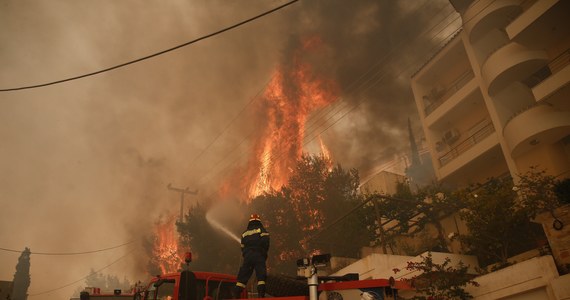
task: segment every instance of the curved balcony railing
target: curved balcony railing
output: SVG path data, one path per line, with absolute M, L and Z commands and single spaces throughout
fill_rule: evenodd
M 537 50 L 529 49 L 516 43 L 511 42 L 492 54 L 484 63 L 481 69 L 481 74 L 482 78 L 488 85 L 488 94 L 493 95 L 508 85 L 516 81 L 522 81 L 547 64 L 549 60 L 547 53 L 543 50 Z
M 547 104 L 539 102 L 535 102 L 528 105 L 522 107 L 516 111 L 507 119 L 503 128 L 503 129 L 514 119 L 519 115 L 531 109 L 540 105 L 547 105 Z
M 474 78 L 474 73 L 470 70 L 463 73 L 448 86 L 442 89 L 438 90 L 433 90 L 428 94 L 423 97 L 426 104 L 427 104 L 424 110 L 426 116 L 430 114 L 464 86 L 472 79 Z
M 537 71 L 527 78 L 521 81 L 530 88 L 533 88 L 538 85 L 570 64 L 570 48 L 569 48 L 550 61 L 547 65 Z
M 475 42 L 490 30 L 494 28 L 503 28 L 521 13 L 522 9 L 520 0 L 481 0 L 477 1 L 474 1 L 470 7 L 465 12 L 463 16 L 464 22 L 464 27 L 468 33 L 471 42 Z
M 463 153 L 470 149 L 474 146 L 482 141 L 491 134 L 495 132 L 495 128 L 489 119 L 485 125 L 484 125 L 477 131 L 470 136 L 458 143 L 455 147 L 451 148 L 448 152 L 442 155 L 439 159 L 440 166 L 444 166 Z
M 507 145 L 511 151 L 511 155 L 515 157 L 524 153 L 540 143 L 549 144 L 558 141 L 568 134 L 570 127 L 570 112 L 562 110 L 557 110 L 547 103 L 540 102 L 540 103 L 529 105 L 516 112 L 508 121 L 503 128 L 503 136 Z
M 555 74 L 566 66 L 570 64 L 570 48 L 568 48 L 551 61 L 548 65 L 550 69 L 552 74 Z

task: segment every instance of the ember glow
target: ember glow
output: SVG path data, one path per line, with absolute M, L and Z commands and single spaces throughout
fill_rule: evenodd
M 268 191 L 281 188 L 287 181 L 296 162 L 301 156 L 303 152 L 303 141 L 306 123 L 311 113 L 333 103 L 338 97 L 338 87 L 332 80 L 317 77 L 309 64 L 302 60 L 305 54 L 318 50 L 322 46 L 319 38 L 311 38 L 303 42 L 300 48 L 294 55 L 290 64 L 277 67 L 270 82 L 267 87 L 257 108 L 258 118 L 263 123 L 256 125 L 259 129 L 255 139 L 252 153 L 248 163 L 244 170 L 237 172 L 240 179 L 230 181 L 237 182 L 241 189 L 249 199 Z M 331 156 L 321 140 L 322 155 Z
M 180 267 L 183 260 L 184 251 L 178 247 L 178 242 L 179 238 L 176 229 L 176 217 L 173 216 L 164 222 L 158 222 L 155 228 L 155 241 L 153 249 L 153 255 L 162 273 L 163 274 L 177 271 Z

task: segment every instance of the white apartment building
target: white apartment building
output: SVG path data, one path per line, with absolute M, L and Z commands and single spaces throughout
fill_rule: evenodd
M 485 181 L 489 177 L 507 175 L 515 177 L 535 165 L 560 178 L 570 177 L 570 0 L 450 0 L 463 20 L 463 29 L 412 77 L 411 83 L 437 180 L 456 186 Z

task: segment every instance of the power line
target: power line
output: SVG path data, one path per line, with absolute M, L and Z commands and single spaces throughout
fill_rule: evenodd
M 329 110 L 326 114 L 330 116 L 320 124 L 316 126 L 315 132 L 320 127 L 327 124 L 328 119 L 329 120 L 339 113 L 344 109 L 350 106 L 349 102 L 347 105 L 342 106 L 342 101 L 345 99 L 341 99 L 341 101 L 334 105 L 334 109 Z M 377 67 L 381 62 L 386 60 L 396 49 L 400 49 L 400 46 L 404 44 L 404 40 L 402 40 L 398 45 L 392 48 L 383 58 L 379 60 L 364 74 L 358 79 L 349 86 L 349 90 L 350 89 L 367 74 L 373 69 Z M 410 43 L 412 43 L 417 40 L 423 35 L 425 35 L 436 28 L 451 16 L 457 13 L 453 10 L 452 12 L 448 14 L 438 22 L 431 27 L 427 30 L 421 33 L 413 39 Z M 465 20 L 463 23 L 466 24 L 472 21 L 488 7 L 493 2 L 489 2 L 474 15 L 470 18 Z M 431 39 L 433 39 L 461 17 L 460 15 L 459 15 L 449 22 L 441 29 L 437 33 L 433 35 Z M 372 76 L 363 83 L 353 89 L 357 90 L 363 87 L 375 77 L 383 70 L 379 68 Z M 307 128 L 305 138 L 311 135 L 310 131 L 314 126 L 318 122 L 315 121 Z M 439 10 L 440 13 L 450 6 L 446 5 Z M 381 80 L 376 80 L 373 84 L 364 89 L 368 89 Z M 445 40 L 457 33 L 457 29 L 455 32 L 450 35 L 443 39 Z M 423 10 L 423 8 L 428 1 L 425 2 L 418 10 Z M 361 104 L 357 104 L 357 106 L 352 108 L 349 108 L 349 112 L 353 110 L 360 105 Z M 475 0 L 472 5 L 474 5 L 482 0 Z M 335 111 L 332 115 L 329 114 L 333 111 Z M 314 140 L 314 136 L 310 141 Z M 437 54 L 437 50 L 435 53 Z M 431 59 L 427 59 L 428 61 Z M 403 72 L 399 73 L 402 74 Z
M 342 113 L 340 117 L 331 124 L 308 140 L 302 145 L 306 145 L 313 140 L 319 135 L 333 126 L 351 112 L 360 106 L 364 102 L 369 99 L 365 99 L 363 100 L 357 101 L 353 107 L 349 109 L 350 104 L 345 106 L 326 119 L 322 125 L 326 125 L 329 120 L 339 113 L 341 113 L 344 108 L 349 108 L 346 112 Z M 382 80 L 388 73 L 381 74 L 382 69 L 378 69 L 378 71 L 365 83 L 356 88 L 363 88 L 367 90 Z M 449 22 L 435 34 L 430 38 L 433 39 L 447 29 L 462 16 L 459 15 Z M 434 29 L 451 16 L 456 13 L 452 12 L 441 20 L 427 31 L 419 34 L 415 39 L 417 39 L 421 36 Z M 474 15 L 470 18 L 463 21 L 464 25 L 472 21 L 488 7 L 493 2 L 489 2 Z M 462 25 L 460 27 L 444 38 L 444 45 L 462 30 Z M 398 73 L 396 77 L 401 76 L 406 70 L 414 65 L 414 63 L 406 65 L 408 66 Z M 435 44 L 428 53 L 436 52 L 432 55 L 437 55 L 436 47 L 440 47 L 440 44 Z M 378 75 L 382 75 L 372 83 L 366 87 L 364 86 Z M 308 137 L 313 133 L 307 133 L 304 138 Z M 473 4 L 477 3 L 481 0 L 476 0 Z M 313 131 L 317 131 L 320 125 Z M 391 50 L 385 58 L 392 52 Z M 446 8 L 444 6 L 441 11 Z
M 358 79 L 352 82 L 347 88 L 347 90 L 351 90 L 371 72 L 377 67 L 391 55 L 395 49 L 400 49 L 400 46 L 406 41 L 402 39 L 396 46 L 392 47 L 390 51 L 381 59 L 377 60 L 373 65 L 369 67 L 367 71 L 361 74 Z M 311 124 L 308 122 L 305 132 L 309 132 L 311 129 L 317 122 L 322 115 L 324 115 L 323 118 L 342 104 L 344 99 L 341 98 L 340 101 L 334 103 L 319 111 L 314 117 L 309 120 Z M 414 11 L 414 15 L 418 14 L 423 12 L 426 5 L 432 1 L 427 0 L 419 7 Z M 421 32 L 415 39 L 418 39 L 422 34 Z M 448 6 L 444 5 L 440 12 Z M 430 29 L 425 32 L 431 31 Z
M 277 11 L 299 1 L 300 0 L 293 0 L 284 4 L 255 16 L 235 24 L 212 33 L 203 36 L 190 41 L 165 50 L 130 61 L 97 71 L 64 79 L 54 81 L 50 82 L 20 87 L 0 89 L 0 92 L 14 91 L 21 90 L 30 89 L 48 86 L 66 82 L 92 76 L 130 65 L 136 63 L 173 51 L 220 34 L 236 28 L 253 21 Z
M 88 278 L 110 267 L 123 259 L 131 254 L 137 250 L 137 248 L 133 249 L 117 259 L 111 263 L 97 270 L 90 274 L 72 282 L 56 288 L 40 292 L 33 294 L 27 296 L 32 297 L 47 294 L 68 287 Z
M 312 141 L 320 134 L 321 134 L 336 124 L 350 113 L 353 111 L 370 98 L 364 98 L 357 101 L 353 106 L 348 108 L 338 119 L 334 120 L 331 124 L 327 126 L 317 134 L 313 135 L 314 136 L 310 138 L 302 145 L 306 145 Z M 372 81 L 368 86 L 364 87 L 364 90 L 367 90 L 374 86 L 384 79 L 387 75 L 387 73 L 381 73 L 379 72 L 373 76 L 380 75 L 376 80 Z M 410 64 L 408 64 L 406 68 L 399 72 L 396 76 L 397 77 L 401 76 L 404 72 L 415 65 L 415 61 Z M 447 39 L 453 36 L 461 30 L 461 26 L 460 28 L 445 38 Z M 343 111 L 339 111 L 334 114 L 325 121 L 332 119 L 336 115 Z M 458 19 L 459 17 L 450 22 L 449 25 Z M 436 34 L 440 34 L 442 30 L 448 28 L 446 27 Z M 435 47 L 432 47 L 433 51 Z
M 191 161 L 190 166 L 193 166 L 194 163 L 223 135 L 231 126 L 238 118 L 240 116 L 245 112 L 246 108 L 247 108 L 253 104 L 256 100 L 260 99 L 260 96 L 267 86 L 273 79 L 275 76 L 274 74 L 265 84 L 252 98 L 241 110 L 239 113 L 234 116 L 234 117 L 216 137 Z M 233 152 L 233 150 L 229 152 Z
M 370 68 L 350 85 L 355 90 L 363 88 L 367 90 L 368 89 L 375 85 L 385 77 L 387 73 L 382 73 L 383 69 L 379 69 L 373 73 L 372 76 L 366 79 L 367 76 L 374 68 L 394 54 L 394 48 Z M 333 118 L 347 108 L 349 109 L 341 115 L 339 119 L 335 120 L 334 122 L 302 144 L 306 145 L 315 139 L 320 134 L 326 131 L 359 106 L 368 99 L 357 101 L 356 105 L 350 108 L 351 104 L 346 102 L 346 105 L 331 115 L 328 116 L 324 123 L 317 126 L 312 133 L 305 134 L 305 140 L 313 133 L 319 130 L 323 125 L 327 125 L 327 121 Z M 452 16 L 454 13 L 449 14 L 429 29 L 418 35 L 413 41 L 423 35 L 437 27 L 450 16 Z M 228 169 L 238 161 L 245 154 L 241 154 L 233 161 L 227 164 L 219 173 Z M 443 28 L 430 38 L 433 39 L 438 35 L 452 23 L 460 17 L 457 17 L 449 23 L 444 26 Z M 210 180 L 206 180 L 207 176 L 203 176 L 201 182 L 211 181 L 214 176 L 210 176 Z M 275 159 L 279 159 L 283 153 L 278 154 Z M 319 123 L 317 119 L 312 125 Z M 439 10 L 442 11 L 448 6 L 446 6 Z M 227 155 L 222 161 L 228 159 Z M 208 172 L 209 173 L 213 172 L 213 168 Z M 401 42 L 397 45 L 400 45 L 404 42 Z M 439 44 L 433 47 L 439 47 Z M 403 70 L 398 76 L 404 72 Z M 381 75 L 379 79 L 377 75 Z M 240 145 L 244 142 L 242 141 Z
M 313 141 L 316 137 L 329 129 L 357 108 L 363 103 L 370 99 L 366 98 L 358 101 L 354 105 L 348 104 L 341 108 L 326 119 L 324 123 L 320 125 L 311 133 L 305 135 L 305 139 L 309 139 L 303 143 L 304 146 Z M 364 83 L 358 85 L 355 89 L 362 89 L 367 90 L 374 86 L 383 80 L 388 74 L 381 69 L 378 69 L 373 75 L 364 81 Z M 452 38 L 458 34 L 462 30 L 462 26 L 460 26 L 450 34 L 443 38 L 443 43 L 437 43 L 430 49 L 429 54 L 441 47 L 447 43 Z M 436 28 L 450 17 L 457 13 L 453 11 L 427 30 L 420 34 L 409 42 L 412 42 L 432 30 Z M 436 32 L 430 39 L 434 39 L 447 29 L 454 23 L 462 17 L 458 15 Z M 408 71 L 414 66 L 421 63 L 426 58 L 420 57 L 408 65 L 399 72 L 396 77 L 401 76 L 404 72 Z M 362 81 L 369 72 L 382 61 L 388 58 L 394 51 L 395 47 L 372 67 L 366 71 L 364 75 L 360 76 L 355 82 Z M 472 17 L 464 21 L 464 24 L 470 22 L 486 8 L 491 4 L 488 4 L 484 7 Z M 324 128 L 319 131 L 319 127 L 327 125 L 327 121 L 333 118 L 340 113 L 340 117 Z M 227 169 L 237 162 L 237 160 L 243 156 L 243 153 L 234 161 L 228 164 L 222 171 Z M 283 154 L 283 152 L 277 155 L 275 159 L 279 159 Z M 210 180 L 205 180 L 205 177 L 202 178 L 201 182 L 213 180 L 213 176 Z M 439 10 L 442 11 L 448 7 L 446 5 Z M 309 136 L 317 131 L 319 132 L 311 137 Z M 479 2 L 481 0 L 478 0 L 473 3 Z M 316 120 L 313 125 L 318 122 Z M 208 197 L 212 197 L 213 193 Z M 354 82 L 351 86 L 355 85 Z
M 315 139 L 321 134 L 331 128 L 350 113 L 360 106 L 363 103 L 370 99 L 368 98 L 361 98 L 352 105 L 348 103 L 345 107 L 347 110 L 343 112 L 342 109 L 336 112 L 331 116 L 328 117 L 322 125 L 326 125 L 328 120 L 334 118 L 337 114 L 342 113 L 340 117 L 311 137 L 309 133 L 305 136 L 307 140 L 302 145 L 305 146 Z M 366 91 L 380 82 L 388 75 L 388 72 L 381 72 L 384 70 L 380 69 L 377 72 L 363 84 L 357 87 Z M 409 64 L 398 73 L 395 77 L 399 77 L 405 72 L 416 64 L 419 61 L 423 58 L 419 58 L 416 60 Z M 453 23 L 461 17 L 458 16 L 448 23 L 434 35 L 430 38 L 433 39 L 446 29 Z M 461 30 L 461 26 L 459 28 L 443 39 L 446 41 L 456 35 Z M 435 44 L 430 50 L 432 51 L 441 46 L 440 44 Z M 275 157 L 275 161 L 283 155 L 283 151 Z M 450 14 L 441 21 L 443 21 L 453 14 Z M 318 126 L 313 133 L 319 130 Z
M 340 105 L 336 106 L 334 110 L 327 112 L 328 118 L 326 115 L 321 122 L 314 121 L 312 125 L 318 125 L 309 127 L 306 132 L 305 139 L 312 134 L 317 131 L 321 127 L 327 124 L 327 122 L 331 119 L 336 115 L 342 112 L 345 109 L 348 108 L 352 105 L 342 99 L 340 103 L 347 103 L 343 106 Z M 371 87 L 376 83 L 370 83 L 384 70 L 380 67 L 377 71 L 373 72 L 369 78 L 362 80 L 364 77 L 359 78 L 359 79 L 349 86 L 349 89 L 356 90 L 364 88 L 365 90 Z M 365 73 L 367 74 L 382 62 L 387 60 L 391 56 L 392 56 L 396 49 L 401 49 L 405 41 L 403 40 L 394 47 L 381 59 L 372 67 Z M 427 30 L 421 33 L 412 40 L 411 43 L 415 42 L 417 40 L 422 36 L 435 29 L 447 19 L 455 13 L 450 13 L 443 18 Z M 444 28 L 446 28 L 458 18 L 456 18 L 447 24 Z M 441 31 L 432 36 L 432 38 L 438 35 Z M 364 82 L 360 83 L 356 86 L 357 81 L 362 81 Z M 446 6 L 439 11 L 442 11 L 448 7 Z
M 78 255 L 89 254 L 93 253 L 102 252 L 118 248 L 128 245 L 136 241 L 137 240 L 134 240 L 115 246 L 101 249 L 85 251 L 81 252 L 31 252 L 30 254 L 36 255 L 57 256 L 65 256 Z M 17 250 L 5 248 L 0 248 L 0 250 L 8 252 L 13 252 L 20 253 L 23 251 L 21 250 Z

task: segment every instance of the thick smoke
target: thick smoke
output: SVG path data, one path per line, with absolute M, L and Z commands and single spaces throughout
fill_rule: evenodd
M 96 76 L 45 88 L 0 94 L 0 167 L 0 203 L 4 213 L 0 221 L 0 246 L 22 250 L 28 245 L 32 252 L 72 252 L 110 247 L 146 236 L 159 216 L 179 213 L 179 195 L 168 190 L 167 185 L 200 189 L 199 197 L 188 196 L 186 206 L 218 190 L 221 176 L 232 162 L 246 158 L 256 127 L 249 103 L 269 80 L 276 66 L 286 64 L 304 39 L 318 36 L 325 44 L 323 52 L 305 56 L 319 75 L 337 80 L 342 94 L 336 106 L 315 115 L 307 126 L 309 131 L 320 132 L 355 104 L 360 105 L 322 134 L 335 159 L 344 166 L 364 168 L 407 150 L 406 119 L 416 114 L 409 86 L 409 72 L 400 73 L 402 68 L 423 55 L 432 41 L 426 35 L 413 44 L 401 43 L 417 35 L 447 1 L 414 1 L 414 7 L 407 7 L 412 1 L 329 1 L 301 1 L 279 12 L 234 30 L 160 57 Z M 155 3 L 132 0 L 112 1 L 64 1 L 53 2 L 4 1 L 0 3 L 0 87 L 5 88 L 51 81 L 101 69 L 156 52 L 240 21 L 279 4 L 275 1 L 175 1 Z M 113 262 L 133 249 L 134 253 L 103 271 L 142 280 L 146 263 L 141 243 L 135 242 L 128 247 L 90 255 L 51 257 L 32 256 L 30 295 L 63 286 Z M 0 280 L 8 280 L 13 276 L 17 255 L 0 251 Z M 40 299 L 66 299 L 77 287 L 73 285 L 35 298 Z M 327 120 L 338 106 L 346 108 L 334 118 Z M 370 77 L 375 71 L 386 76 L 374 85 L 379 77 Z M 382 68 L 371 70 L 377 64 Z
M 424 61 L 429 49 L 440 41 L 425 33 L 425 29 L 435 23 L 439 13 L 448 14 L 453 11 L 445 1 L 353 1 L 348 9 L 345 1 L 307 1 L 298 23 L 301 34 L 313 34 L 321 37 L 329 47 L 326 55 L 317 57 L 315 61 L 318 70 L 327 73 L 333 72 L 343 90 L 342 99 L 336 109 L 328 111 L 314 118 L 313 132 L 319 132 L 334 122 L 338 122 L 324 133 L 325 142 L 330 145 L 333 155 L 340 163 L 366 171 L 375 163 L 380 163 L 390 159 L 395 155 L 409 152 L 409 144 L 406 139 L 406 121 L 408 117 L 416 118 L 417 114 L 408 78 Z M 415 128 L 419 128 L 418 121 Z

